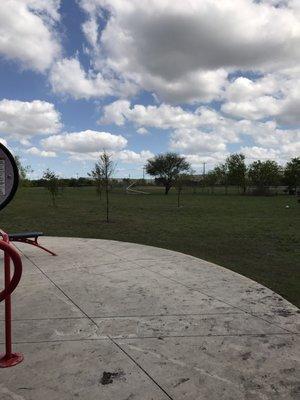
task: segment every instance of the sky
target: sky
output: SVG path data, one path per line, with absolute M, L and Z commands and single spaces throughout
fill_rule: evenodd
M 116 163 L 115 177 L 142 177 L 144 163 L 155 154 L 173 151 L 185 156 L 196 172 L 202 171 L 203 162 L 208 170 L 221 162 L 232 152 L 243 152 L 248 163 L 258 159 L 271 159 L 283 164 L 292 157 L 300 156 L 300 0 L 50 0 L 0 0 L 0 141 L 21 157 L 22 163 L 33 167 L 32 178 L 40 178 L 47 167 L 64 177 L 86 176 L 103 150 L 111 154 Z

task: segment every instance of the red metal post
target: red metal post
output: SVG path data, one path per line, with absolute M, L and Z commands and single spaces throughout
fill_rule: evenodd
M 0 354 L 0 368 L 4 368 L 13 366 L 18 364 L 23 360 L 24 356 L 20 353 L 12 353 L 12 335 L 11 312 L 11 292 L 8 290 L 11 284 L 10 263 L 10 255 L 7 248 L 9 243 L 9 240 L 7 236 L 2 234 L 3 238 L 3 242 L 6 244 L 4 248 L 4 277 L 5 291 L 7 291 L 7 295 L 5 297 L 5 344 L 6 350 L 5 354 Z M 23 268 L 19 261 L 19 265 L 17 268 Z M 16 267 L 15 260 L 14 261 L 15 269 Z M 13 248 L 13 255 L 15 251 Z
M 11 296 L 10 294 L 6 297 L 5 302 L 5 333 L 6 353 L 6 357 L 10 359 L 12 352 L 12 342 L 11 321 Z M 4 276 L 5 288 L 9 287 L 10 281 L 10 258 L 9 256 L 6 252 L 4 255 Z

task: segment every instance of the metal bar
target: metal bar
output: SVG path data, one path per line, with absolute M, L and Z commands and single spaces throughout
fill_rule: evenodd
M 11 319 L 11 295 L 9 294 L 5 299 L 5 333 L 6 353 L 6 357 L 10 358 L 12 353 L 12 340 Z M 5 252 L 4 257 L 4 273 L 5 289 L 7 290 L 9 286 L 10 282 L 10 259 L 9 255 Z
M 46 248 L 41 245 L 37 242 L 37 239 L 33 240 L 25 238 L 21 238 L 19 239 L 15 239 L 12 241 L 19 242 L 20 242 L 32 245 L 41 249 L 45 251 L 54 256 L 57 256 L 57 254 Z

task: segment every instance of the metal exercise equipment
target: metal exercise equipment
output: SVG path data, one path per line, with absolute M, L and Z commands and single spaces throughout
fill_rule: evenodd
M 38 241 L 39 236 L 43 236 L 43 232 L 25 232 L 12 234 L 8 234 L 0 229 L 0 250 L 4 252 L 4 288 L 0 293 L 0 302 L 5 301 L 5 353 L 0 355 L 0 368 L 10 367 L 19 364 L 23 359 L 23 354 L 12 352 L 12 326 L 11 303 L 11 294 L 16 288 L 22 276 L 22 262 L 18 251 L 12 244 L 12 242 L 20 242 L 32 245 L 41 249 L 55 256 L 56 254 L 39 244 Z M 0 142 L 0 210 L 7 206 L 14 196 L 17 190 L 19 179 L 18 167 L 10 151 Z M 14 266 L 14 273 L 11 278 L 11 260 Z

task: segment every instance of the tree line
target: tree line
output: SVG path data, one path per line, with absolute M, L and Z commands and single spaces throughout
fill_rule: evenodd
M 157 183 L 164 186 L 166 196 L 173 186 L 182 191 L 182 186 L 196 186 L 211 187 L 212 191 L 215 186 L 223 186 L 227 194 L 229 186 L 237 186 L 244 195 L 250 187 L 253 194 L 263 195 L 268 194 L 270 187 L 283 185 L 287 187 L 289 194 L 297 194 L 300 184 L 300 157 L 293 158 L 282 167 L 276 161 L 270 160 L 263 161 L 259 160 L 253 162 L 247 166 L 245 160 L 245 155 L 240 153 L 232 154 L 228 156 L 224 163 L 221 163 L 205 174 L 200 175 L 196 175 L 191 171 L 191 166 L 185 158 L 175 153 L 167 153 L 158 155 L 148 161 L 145 167 L 148 174 L 154 177 Z

